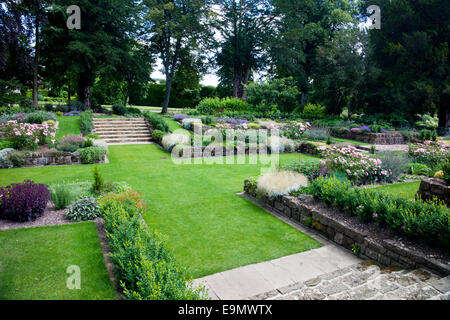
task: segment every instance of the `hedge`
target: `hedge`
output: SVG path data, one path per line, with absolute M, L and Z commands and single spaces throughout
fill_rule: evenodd
M 120 194 L 108 194 L 100 200 L 101 207 L 100 211 L 105 220 L 105 227 L 110 248 L 112 261 L 115 266 L 116 274 L 125 298 L 129 300 L 190 300 L 205 299 L 206 293 L 204 287 L 194 288 L 191 284 L 191 280 L 187 277 L 184 269 L 178 266 L 172 254 L 167 248 L 165 242 L 159 234 L 143 225 L 141 215 L 146 209 L 135 192 L 130 191 Z

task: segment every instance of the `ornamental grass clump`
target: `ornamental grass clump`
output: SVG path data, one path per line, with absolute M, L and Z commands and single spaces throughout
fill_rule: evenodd
M 308 185 L 308 179 L 303 175 L 297 172 L 289 171 L 282 170 L 282 171 L 268 173 L 260 177 L 257 182 L 257 192 L 259 195 L 266 196 L 272 198 L 285 195 L 289 195 L 291 192 L 295 192 Z
M 50 186 L 51 195 L 51 199 L 54 205 L 54 208 L 57 210 L 65 209 L 68 206 L 75 200 L 75 196 L 70 187 L 66 185 L 62 184 L 58 184 L 51 187 Z
M 187 145 L 190 144 L 190 137 L 189 135 L 181 134 L 177 134 L 171 133 L 169 134 L 168 134 L 163 137 L 161 142 L 163 147 L 166 151 L 171 152 L 174 147 L 179 144 Z
M 3 219 L 22 222 L 34 220 L 42 215 L 50 198 L 50 193 L 46 186 L 42 184 L 35 184 L 33 181 L 27 180 L 22 183 L 14 184 L 8 186 L 0 189 L 0 219 Z
M 270 149 L 271 153 L 277 154 L 278 153 L 291 152 L 295 152 L 297 147 L 297 143 L 294 141 L 290 139 L 284 137 L 274 136 L 270 136 L 267 140 L 267 147 Z

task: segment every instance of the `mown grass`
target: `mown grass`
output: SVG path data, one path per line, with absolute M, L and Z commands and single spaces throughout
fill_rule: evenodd
M 168 154 L 155 145 L 130 145 L 126 146 L 110 146 L 109 163 L 98 166 L 106 179 L 114 181 L 125 181 L 142 194 L 149 208 L 143 217 L 150 227 L 156 229 L 167 237 L 167 241 L 179 262 L 186 266 L 192 277 L 198 277 L 258 262 L 265 261 L 319 247 L 320 243 L 274 217 L 236 194 L 243 191 L 243 182 L 247 177 L 260 175 L 262 164 L 248 164 L 249 157 L 239 158 L 248 162 L 244 164 L 197 164 L 175 165 Z M 39 182 L 50 183 L 61 181 L 75 181 L 92 179 L 93 166 L 89 165 L 9 169 L 0 171 L 0 186 L 29 179 Z M 288 162 L 299 158 L 299 154 L 282 154 L 280 158 L 280 166 Z M 232 156 L 229 160 L 238 159 Z M 309 158 L 302 154 L 301 158 Z
M 95 224 L 91 222 L 59 226 L 31 228 L 0 231 L 0 241 L 1 245 L 0 256 L 0 299 L 16 300 L 29 299 L 44 300 L 63 299 L 86 299 L 93 300 L 116 299 L 115 292 L 105 267 Z M 67 288 L 67 279 L 71 274 L 66 273 L 67 268 L 72 265 L 80 266 L 81 276 L 81 290 L 71 290 Z
M 57 120 L 59 122 L 58 129 L 56 135 L 56 139 L 60 139 L 64 136 L 70 134 L 81 134 L 80 129 L 79 122 L 79 118 L 78 116 L 68 117 L 70 116 L 63 117 L 65 116 L 59 116 L 58 115 Z
M 394 184 L 385 186 L 378 187 L 374 188 L 385 192 L 387 192 L 386 193 L 398 196 L 402 196 L 408 199 L 414 200 L 420 185 L 420 181 L 413 181 L 415 182 L 410 182 Z

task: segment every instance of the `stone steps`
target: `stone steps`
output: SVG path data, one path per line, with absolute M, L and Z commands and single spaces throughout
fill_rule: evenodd
M 109 144 L 131 144 L 135 143 L 138 144 L 151 142 L 151 134 L 146 121 L 142 118 L 94 118 L 93 122 L 94 128 L 94 132 L 103 140 Z
M 401 270 L 389 268 L 382 268 L 367 262 L 363 262 L 358 264 L 316 277 L 306 281 L 297 283 L 288 287 L 281 288 L 250 298 L 254 299 L 281 300 L 446 300 L 450 299 L 450 276 L 442 278 L 424 269 L 408 270 Z

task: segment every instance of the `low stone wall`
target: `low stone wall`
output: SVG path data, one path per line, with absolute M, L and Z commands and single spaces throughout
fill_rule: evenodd
M 323 210 L 319 210 L 311 196 L 305 195 L 302 200 L 296 197 L 286 196 L 280 197 L 273 199 L 266 198 L 260 199 L 261 202 L 279 214 L 295 222 L 314 229 L 328 239 L 352 251 L 356 250 L 359 255 L 373 260 L 385 266 L 396 266 L 409 269 L 418 268 L 427 268 L 441 275 L 445 276 L 450 275 L 450 265 L 428 257 L 420 253 L 401 246 L 394 239 L 377 239 L 362 231 L 354 229 L 348 224 L 335 218 L 332 214 L 328 214 Z M 256 192 L 250 193 L 247 187 L 248 181 L 246 179 L 244 187 L 247 195 L 256 199 Z
M 443 201 L 450 207 L 450 185 L 447 184 L 445 180 L 437 178 L 428 178 L 422 180 L 419 189 L 417 193 L 417 197 L 419 197 L 424 200 L 432 200 L 436 198 Z
M 387 133 L 373 133 L 365 131 L 352 131 L 352 130 L 336 132 L 337 131 L 332 130 L 332 135 L 336 137 L 346 139 L 358 141 L 366 143 L 383 145 L 402 144 L 406 144 L 406 140 L 401 133 L 395 131 Z
M 32 152 L 27 154 L 25 158 L 25 162 L 24 166 L 40 166 L 63 165 L 77 165 L 82 164 L 80 158 L 80 152 L 48 151 L 43 152 Z M 105 162 L 105 156 L 102 161 L 97 163 L 101 163 Z

